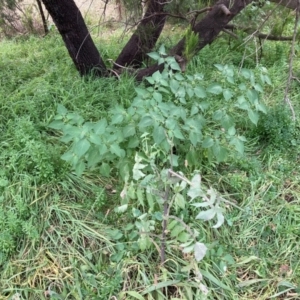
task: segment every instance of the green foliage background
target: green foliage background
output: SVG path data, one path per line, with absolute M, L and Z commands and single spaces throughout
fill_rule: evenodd
M 135 226 L 162 222 L 159 214 L 151 215 L 144 224 L 138 217 L 149 212 L 147 195 L 138 191 L 130 200 L 129 207 L 137 210 L 119 211 L 123 204 L 120 197 L 125 184 L 121 180 L 115 156 L 109 163 L 111 171 L 109 178 L 101 175 L 99 169 L 86 169 L 80 178 L 61 157 L 68 149 L 68 144 L 60 143 L 61 133 L 48 127 L 57 114 L 57 107 L 62 104 L 68 111 L 80 115 L 85 121 L 93 124 L 104 118 L 109 119 L 118 115 L 118 108 L 129 110 L 138 91 L 147 89 L 153 82 L 137 87 L 131 77 L 125 75 L 117 82 L 111 78 L 79 78 L 59 36 L 54 31 L 42 40 L 36 37 L 0 41 L 0 128 L 1 132 L 0 151 L 0 291 L 1 299 L 11 299 L 19 293 L 23 299 L 46 299 L 45 291 L 54 299 L 108 299 L 114 296 L 123 296 L 127 299 L 139 299 L 137 295 L 144 293 L 142 298 L 172 299 L 200 299 L 203 295 L 196 280 L 195 267 L 191 255 L 182 252 L 175 233 L 183 233 L 187 228 L 179 222 L 170 222 L 168 230 L 173 233 L 168 236 L 169 248 L 168 261 L 164 266 L 160 265 L 160 253 L 152 242 L 142 252 L 140 246 L 136 247 Z M 212 83 L 218 83 L 223 87 L 230 85 L 225 77 L 220 76 L 220 66 L 228 65 L 237 73 L 243 60 L 243 69 L 251 70 L 256 79 L 260 77 L 263 65 L 267 67 L 272 86 L 265 84 L 262 99 L 267 108 L 267 114 L 262 114 L 255 127 L 247 115 L 228 105 L 228 113 L 232 116 L 237 132 L 246 138 L 243 155 L 231 151 L 226 161 L 218 161 L 198 145 L 193 152 L 193 164 L 184 166 L 185 155 L 191 155 L 186 146 L 187 135 L 177 141 L 180 170 L 190 179 L 196 171 L 201 173 L 203 184 L 212 187 L 241 209 L 228 205 L 223 226 L 218 229 L 211 228 L 215 221 L 203 222 L 194 218 L 198 211 L 186 202 L 183 208 L 181 196 L 177 196 L 172 212 L 197 232 L 208 249 L 205 258 L 197 265 L 205 278 L 201 281 L 209 290 L 208 299 L 251 299 L 286 296 L 288 292 L 299 295 L 299 179 L 298 155 L 299 151 L 298 120 L 292 122 L 287 111 L 281 108 L 287 73 L 288 44 L 266 42 L 261 62 L 256 66 L 255 44 L 238 45 L 226 37 L 209 46 L 190 62 L 185 75 L 191 78 L 197 73 L 204 73 L 204 80 L 194 82 L 206 88 Z M 102 52 L 105 59 L 116 56 L 116 51 L 121 47 L 118 37 L 110 37 L 110 42 L 100 41 L 107 46 Z M 206 93 L 212 113 L 224 108 L 226 101 L 222 92 L 217 95 Z M 290 95 L 297 115 L 300 110 L 297 100 L 300 92 L 299 85 L 294 81 Z M 197 101 L 193 97 L 186 103 L 174 102 L 190 111 Z M 159 167 L 168 166 L 161 155 L 154 161 Z M 220 127 L 215 119 L 207 129 L 208 133 Z M 241 80 L 239 76 L 232 86 L 233 94 L 238 92 L 237 84 Z M 163 36 L 161 40 L 168 47 L 169 36 Z M 295 58 L 295 69 L 299 68 L 299 59 Z M 150 233 L 157 234 L 157 229 Z

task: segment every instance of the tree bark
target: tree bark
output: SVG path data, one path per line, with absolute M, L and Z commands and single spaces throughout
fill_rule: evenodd
M 123 49 L 116 61 L 114 68 L 116 70 L 120 68 L 120 66 L 129 66 L 140 67 L 145 59 L 148 52 L 152 50 L 156 43 L 160 35 L 165 23 L 167 15 L 162 14 L 164 7 L 169 1 L 163 0 L 149 0 L 148 7 L 144 16 L 137 28 L 126 45 Z
M 200 21 L 193 27 L 193 31 L 198 34 L 199 38 L 199 42 L 195 51 L 197 53 L 208 44 L 212 43 L 214 40 L 227 24 L 239 13 L 249 4 L 253 1 L 251 0 L 235 0 L 233 5 L 231 0 L 221 0 L 216 3 L 213 7 L 211 11 Z M 185 37 L 179 41 L 180 42 L 171 49 L 170 54 L 174 56 L 175 55 L 182 56 L 185 48 Z
M 69 53 L 73 61 L 81 76 L 89 74 L 94 74 L 97 76 L 105 76 L 107 73 L 107 69 L 90 35 L 81 13 L 73 0 L 42 0 L 47 10 L 51 16 L 57 28 L 63 39 Z
M 289 9 L 295 10 L 297 9 L 298 1 L 296 0 L 269 0 L 272 2 L 276 3 Z
M 42 0 L 62 36 L 70 55 L 81 76 L 94 72 L 96 76 L 107 76 L 108 72 L 104 63 L 97 49 L 94 44 L 79 10 L 73 0 Z M 114 68 L 117 70 L 120 66 L 131 66 L 140 67 L 145 59 L 146 55 L 154 46 L 162 30 L 165 23 L 167 14 L 163 13 L 164 7 L 170 1 L 162 0 L 148 0 L 149 4 L 145 15 L 127 44 L 118 57 Z M 208 44 L 212 43 L 224 27 L 253 0 L 220 0 L 215 4 L 210 12 L 200 21 L 193 27 L 193 31 L 199 35 L 199 42 L 195 50 L 195 54 Z M 155 65 L 145 69 L 139 70 L 134 74 L 139 82 L 146 76 L 152 75 L 155 71 L 164 69 L 162 65 Z M 185 47 L 185 37 L 170 51 L 170 55 L 184 59 L 183 55 Z M 270 0 L 291 9 L 296 9 L 298 0 Z

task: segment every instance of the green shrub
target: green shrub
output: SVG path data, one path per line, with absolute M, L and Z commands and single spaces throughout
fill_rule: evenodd
M 299 136 L 296 123 L 291 118 L 290 112 L 287 108 L 282 105 L 278 105 L 271 109 L 270 109 L 269 113 L 259 120 L 257 127 L 254 130 L 255 135 L 258 136 L 261 142 L 271 147 L 279 150 L 290 149 L 290 147 L 296 146 L 298 142 Z

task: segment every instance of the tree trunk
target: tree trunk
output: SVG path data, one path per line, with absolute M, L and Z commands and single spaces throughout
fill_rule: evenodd
M 166 20 L 166 16 L 163 12 L 164 6 L 169 2 L 165 0 L 149 0 L 148 7 L 144 16 L 137 28 L 124 48 L 117 59 L 115 64 L 114 69 L 118 69 L 122 66 L 129 66 L 140 67 L 145 59 L 147 53 L 151 51 L 155 45 L 159 37 L 164 26 Z
M 200 21 L 193 27 L 193 31 L 199 35 L 199 44 L 195 50 L 195 54 L 207 45 L 213 42 L 223 28 L 241 11 L 249 4 L 254 0 L 235 0 L 230 9 L 227 8 L 230 6 L 231 0 L 221 0 L 215 4 L 210 12 Z M 144 77 L 151 76 L 155 71 L 163 69 L 163 65 L 156 65 L 148 68 L 137 71 L 136 76 L 136 80 L 139 81 L 143 80 Z M 170 55 L 181 58 L 185 61 L 186 59 L 183 54 L 185 47 L 185 38 L 182 38 L 170 51 Z M 181 63 L 183 65 L 188 62 L 186 61 Z
M 62 37 L 70 55 L 81 76 L 93 73 L 98 76 L 104 76 L 108 73 L 106 67 L 89 33 L 81 13 L 73 0 L 42 0 L 47 10 L 51 16 L 59 31 Z
M 203 48 L 208 44 L 212 43 L 218 35 L 233 18 L 239 13 L 249 4 L 254 0 L 235 0 L 233 5 L 231 0 L 221 0 L 216 3 L 213 7 L 211 11 L 200 21 L 193 27 L 193 31 L 198 34 L 199 38 L 199 42 L 197 48 L 195 49 L 195 53 L 199 52 Z M 182 57 L 185 47 L 185 37 L 179 41 L 179 43 L 171 49 L 170 54 L 174 56 L 175 55 Z

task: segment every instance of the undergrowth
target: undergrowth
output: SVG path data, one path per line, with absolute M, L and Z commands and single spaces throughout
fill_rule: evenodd
M 134 80 L 124 75 L 118 82 L 112 78 L 92 79 L 80 79 L 59 36 L 52 32 L 48 37 L 23 40 L 2 41 L 0 45 L 0 128 L 1 132 L 0 153 L 0 299 L 111 299 L 115 296 L 125 299 L 202 299 L 200 283 L 190 279 L 196 277 L 193 258 L 190 253 L 183 253 L 179 245 L 170 243 L 166 253 L 168 260 L 161 266 L 160 253 L 156 247 L 135 248 L 133 232 L 130 226 L 140 217 L 138 212 L 120 213 L 120 194 L 124 188 L 113 160 L 109 162 L 112 172 L 109 177 L 100 175 L 98 170 L 85 169 L 82 177 L 78 177 L 60 156 L 67 151 L 67 145 L 59 143 L 60 134 L 48 126 L 54 119 L 59 104 L 81 115 L 88 123 L 111 117 L 111 110 L 118 106 L 129 108 L 136 96 Z M 236 130 L 246 138 L 243 154 L 231 152 L 226 161 L 210 159 L 206 149 L 192 167 L 187 166 L 184 170 L 188 178 L 195 170 L 200 171 L 203 183 L 217 190 L 235 205 L 226 207 L 224 223 L 219 229 L 212 228 L 206 223 L 195 219 L 195 210 L 187 205 L 183 208 L 182 198 L 177 196 L 177 206 L 172 212 L 190 228 L 199 233 L 207 248 L 206 256 L 198 265 L 203 277 L 202 282 L 208 289 L 208 299 L 265 299 L 272 298 L 296 299 L 299 295 L 300 278 L 299 255 L 299 184 L 300 178 L 297 153 L 299 152 L 298 121 L 292 122 L 287 111 L 281 108 L 287 71 L 286 58 L 287 48 L 282 44 L 265 43 L 269 54 L 261 60 L 267 66 L 272 85 L 265 87 L 263 96 L 268 112 L 260 117 L 256 126 L 243 115 L 232 110 Z M 187 75 L 203 72 L 207 83 L 220 82 L 220 72 L 214 65 L 230 65 L 238 72 L 243 53 L 225 40 L 221 39 L 203 50 L 200 55 L 191 61 L 186 71 Z M 106 58 L 114 58 L 118 42 L 116 37 L 105 44 Z M 258 76 L 261 69 L 252 58 L 247 58 L 244 66 Z M 295 84 L 290 96 L 298 116 L 299 106 L 295 101 L 299 94 L 299 87 Z M 223 97 L 210 98 L 212 109 L 225 106 Z M 184 141 L 175 145 L 178 156 L 187 154 Z M 160 216 L 156 214 L 156 223 L 161 222 Z M 179 157 L 183 164 L 185 158 Z M 152 240 L 156 239 L 154 230 Z M 177 229 L 183 231 L 177 223 Z

